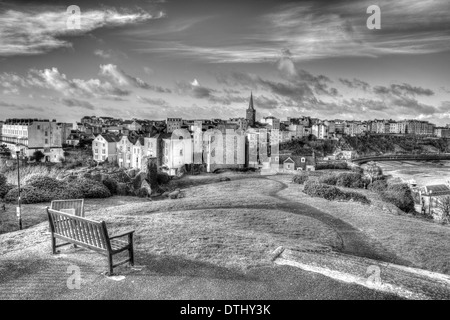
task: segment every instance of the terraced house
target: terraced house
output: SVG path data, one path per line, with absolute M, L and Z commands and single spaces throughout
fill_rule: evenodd
M 21 156 L 28 157 L 32 157 L 35 151 L 41 151 L 45 156 L 42 161 L 55 162 L 59 162 L 64 159 L 62 146 L 63 140 L 63 132 L 64 128 L 54 120 L 28 119 L 7 119 L 1 129 L 1 143 L 7 145 L 8 149 L 15 150 L 16 145 L 19 146 Z
M 94 140 L 92 144 L 93 152 L 93 157 L 96 162 L 103 162 L 107 161 L 113 163 L 117 161 L 117 151 L 116 151 L 118 139 L 116 136 L 108 134 L 99 134 Z

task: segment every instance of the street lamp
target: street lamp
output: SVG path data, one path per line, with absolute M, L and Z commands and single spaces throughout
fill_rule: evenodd
M 20 187 L 20 164 L 19 160 L 20 150 L 20 145 L 18 144 L 16 144 L 15 148 L 17 163 L 18 184 L 18 200 L 17 215 L 19 222 L 19 230 L 22 230 L 22 225 L 21 210 L 21 206 Z
M 432 190 L 430 190 L 429 193 L 429 213 L 431 216 L 431 208 L 432 194 Z

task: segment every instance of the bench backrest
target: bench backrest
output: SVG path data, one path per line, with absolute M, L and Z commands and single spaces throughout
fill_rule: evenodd
M 100 222 L 81 217 L 75 216 L 74 215 L 47 208 L 48 217 L 50 225 L 51 232 L 69 240 L 72 240 L 79 244 L 83 244 L 93 249 L 97 249 L 110 250 L 110 244 L 105 222 L 103 221 Z
M 84 217 L 85 216 L 84 211 L 84 199 L 72 199 L 70 200 L 53 200 L 51 203 L 51 209 L 59 211 L 62 211 L 67 213 L 70 212 L 69 210 L 73 209 L 76 216 Z

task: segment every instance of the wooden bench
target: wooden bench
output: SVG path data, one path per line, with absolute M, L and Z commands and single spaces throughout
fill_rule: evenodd
M 51 209 L 47 207 L 47 212 L 50 226 L 52 246 L 52 253 L 56 254 L 60 252 L 55 249 L 62 246 L 73 244 L 107 255 L 109 266 L 109 275 L 113 275 L 113 268 L 128 262 L 132 267 L 134 264 L 133 238 L 134 230 L 111 236 L 108 235 L 107 228 L 104 221 L 100 222 Z M 113 261 L 113 255 L 124 251 L 128 250 L 129 258 L 114 264 Z M 56 238 L 67 242 L 56 244 Z M 126 236 L 128 237 L 128 241 L 117 239 Z
M 84 199 L 72 199 L 68 200 L 53 200 L 50 207 L 51 209 L 59 211 L 68 213 L 72 213 L 77 216 L 83 217 L 85 216 L 84 207 Z

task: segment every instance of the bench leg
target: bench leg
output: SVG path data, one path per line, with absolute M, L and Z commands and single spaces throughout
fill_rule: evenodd
M 56 250 L 56 239 L 52 234 L 51 238 L 52 246 L 52 254 L 57 254 L 58 252 Z
M 128 250 L 129 252 L 130 266 L 134 266 L 134 254 L 133 239 L 133 235 L 132 233 L 128 235 L 129 239 L 129 244 L 130 246 Z
M 109 270 L 109 274 L 107 275 L 112 276 L 113 274 L 113 261 L 112 254 L 109 254 L 108 252 L 108 256 Z

